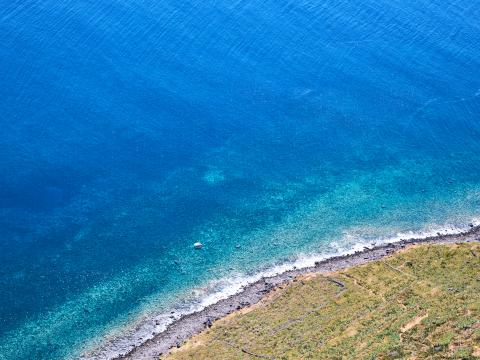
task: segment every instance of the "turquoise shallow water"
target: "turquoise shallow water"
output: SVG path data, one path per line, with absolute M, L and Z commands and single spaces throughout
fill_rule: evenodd
M 0 359 L 69 359 L 139 325 L 137 335 L 150 336 L 171 321 L 170 312 L 191 311 L 231 292 L 261 273 L 307 263 L 315 256 L 340 253 L 371 242 L 465 228 L 480 215 L 480 80 L 477 73 L 480 66 L 480 5 L 465 0 L 437 1 L 328 0 L 322 3 L 310 1 L 116 1 L 105 2 L 32 0 L 4 2 L 0 8 L 0 263 Z M 109 343 L 111 351 L 125 351 L 124 341 Z M 196 252 L 191 245 L 200 240 L 205 246 Z M 157 316 L 158 326 L 144 320 Z

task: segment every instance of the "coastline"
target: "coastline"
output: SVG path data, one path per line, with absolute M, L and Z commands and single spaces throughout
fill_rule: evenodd
M 389 242 L 371 247 L 366 247 L 362 250 L 350 254 L 330 257 L 317 262 L 312 266 L 291 269 L 269 277 L 264 277 L 243 287 L 241 291 L 206 307 L 199 311 L 184 315 L 169 325 L 166 329 L 143 342 L 139 345 L 134 346 L 127 353 L 108 358 L 115 359 L 155 359 L 168 352 L 171 348 L 179 346 L 187 339 L 201 332 L 215 321 L 243 308 L 256 304 L 268 293 L 274 288 L 290 281 L 296 277 L 306 273 L 335 271 L 377 260 L 389 255 L 410 245 L 425 244 L 444 244 L 462 242 L 480 242 L 480 225 L 470 224 L 470 230 L 453 234 L 443 234 L 439 233 L 435 236 L 429 236 L 422 238 L 415 238 L 393 242 Z M 89 358 L 94 359 L 104 358 L 92 354 Z

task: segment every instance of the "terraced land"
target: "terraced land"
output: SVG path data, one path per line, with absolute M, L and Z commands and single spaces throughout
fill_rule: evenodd
M 480 359 L 480 243 L 465 243 L 452 245 L 425 245 L 413 246 L 381 260 L 350 268 L 336 273 L 307 275 L 273 291 L 258 304 L 215 322 L 211 328 L 194 337 L 166 357 L 171 360 L 179 359 L 341 359 Z

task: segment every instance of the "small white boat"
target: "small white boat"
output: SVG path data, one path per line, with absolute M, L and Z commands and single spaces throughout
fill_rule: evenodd
M 203 245 L 201 242 L 195 242 L 197 243 L 193 243 L 195 244 L 193 245 L 195 249 L 200 249 L 204 246 Z

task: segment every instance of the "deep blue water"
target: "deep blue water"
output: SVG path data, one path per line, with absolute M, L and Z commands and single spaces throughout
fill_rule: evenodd
M 389 237 L 405 231 L 419 232 L 446 225 L 463 227 L 480 214 L 480 2 L 467 0 L 324 0 L 218 0 L 214 1 L 132 0 L 64 0 L 2 0 L 0 12 L 0 359 L 54 359 L 74 357 L 115 327 L 124 326 L 145 311 L 167 311 L 202 295 L 190 290 L 240 274 L 245 274 L 310 253 L 335 252 L 336 247 L 349 248 L 361 241 Z M 200 252 L 192 249 L 196 240 L 206 244 Z

